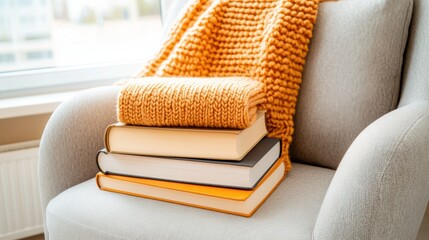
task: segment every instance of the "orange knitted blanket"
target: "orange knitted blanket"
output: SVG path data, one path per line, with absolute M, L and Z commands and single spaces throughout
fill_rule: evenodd
M 293 128 L 293 118 L 305 60 L 308 50 L 314 24 L 316 20 L 319 0 L 257 0 L 253 1 L 241 0 L 193 0 L 172 28 L 168 38 L 156 57 L 151 61 L 144 68 L 136 77 L 140 78 L 153 76 L 162 77 L 246 77 L 264 84 L 265 101 L 259 108 L 267 110 L 267 126 L 270 137 L 282 138 L 282 158 L 285 162 L 288 171 L 291 167 L 288 148 L 292 140 Z M 130 104 L 141 105 L 142 100 L 130 93 L 135 92 L 137 81 L 131 81 L 120 93 L 119 109 L 129 107 L 124 105 Z M 119 119 L 126 119 L 131 112 L 126 111 L 118 111 Z M 216 127 L 228 127 L 221 124 Z

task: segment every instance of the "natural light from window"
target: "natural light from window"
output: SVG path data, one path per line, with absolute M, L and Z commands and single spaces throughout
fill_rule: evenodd
M 116 63 L 146 59 L 154 54 L 161 39 L 161 26 L 159 0 L 24 0 L 0 0 L 0 72 L 7 72 L 34 69 L 112 63 Z

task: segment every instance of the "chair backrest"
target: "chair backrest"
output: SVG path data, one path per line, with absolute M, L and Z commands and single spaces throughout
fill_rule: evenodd
M 412 13 L 413 0 L 341 0 L 333 2 L 320 3 L 318 21 L 314 30 L 314 34 L 306 64 L 295 119 L 295 130 L 291 150 L 292 160 L 336 169 L 347 149 L 359 133 L 372 122 L 381 116 L 397 107 L 399 99 L 399 94 L 403 56 L 408 36 L 409 25 Z M 165 16 L 167 29 L 185 5 L 187 1 L 174 1 Z M 163 1 L 168 4 L 168 0 Z
M 314 30 L 314 35 L 307 60 L 295 118 L 296 129 L 291 150 L 293 160 L 336 169 L 348 148 L 360 132 L 381 116 L 397 108 L 400 86 L 403 57 L 408 36 L 409 25 L 412 14 L 413 0 L 339 0 L 339 1 L 320 3 L 318 21 Z
M 405 58 L 404 71 L 399 106 L 403 106 L 419 100 L 429 100 L 429 0 L 414 0 L 414 7 L 412 20 L 410 28 L 410 31 Z

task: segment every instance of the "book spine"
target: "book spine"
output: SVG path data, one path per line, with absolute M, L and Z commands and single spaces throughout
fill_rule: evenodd
M 104 136 L 104 144 L 107 151 L 107 152 L 111 152 L 110 144 L 109 141 L 109 137 L 111 129 L 115 126 L 111 125 L 110 125 L 106 128 Z M 97 156 L 98 158 L 98 155 Z
M 96 164 L 98 169 L 104 174 L 106 174 L 106 172 L 101 168 L 99 163 L 100 159 L 100 154 L 108 154 L 103 150 L 101 150 L 97 152 L 96 159 Z
M 95 179 L 97 185 L 99 189 L 103 190 L 102 186 L 100 184 L 100 177 L 104 175 L 105 174 L 99 173 L 97 173 Z

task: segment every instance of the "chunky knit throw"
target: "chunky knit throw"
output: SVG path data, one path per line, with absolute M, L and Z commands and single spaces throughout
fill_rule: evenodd
M 302 79 L 303 68 L 308 50 L 313 28 L 317 15 L 319 0 L 192 0 L 188 6 L 171 30 L 168 38 L 156 57 L 146 65 L 144 69 L 136 76 L 139 78 L 153 76 L 168 77 L 246 77 L 263 83 L 266 101 L 259 108 L 267 110 L 267 127 L 269 131 L 269 136 L 282 139 L 282 158 L 285 162 L 287 170 L 291 168 L 288 149 L 292 139 L 294 125 L 293 121 L 298 93 Z M 133 95 L 128 95 L 138 82 L 131 81 L 121 93 L 121 99 L 127 99 Z M 121 112 L 120 114 L 129 114 L 129 112 Z M 127 116 L 119 116 L 121 120 Z M 223 125 L 215 127 L 228 127 Z
M 118 111 L 119 121 L 134 125 L 155 126 L 203 127 L 214 128 L 234 128 L 243 129 L 249 127 L 257 117 L 257 106 L 265 101 L 263 87 L 264 85 L 260 82 L 241 77 L 242 78 L 198 78 L 194 77 L 190 78 L 179 77 L 171 78 L 166 78 L 146 77 L 134 81 L 128 86 L 123 89 L 119 98 Z

